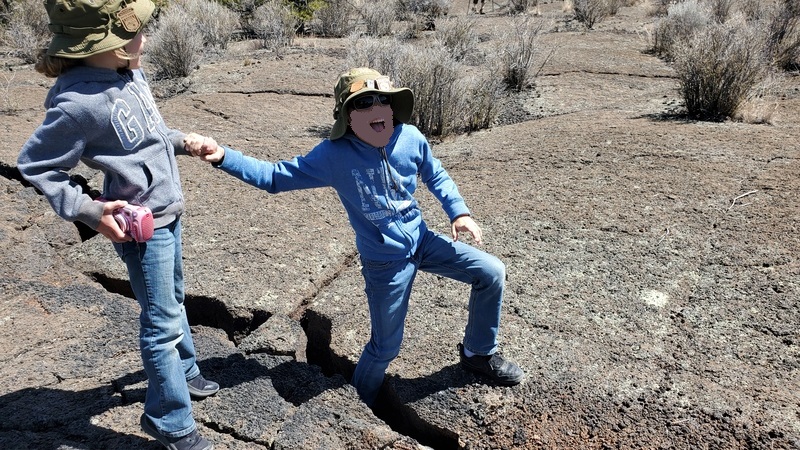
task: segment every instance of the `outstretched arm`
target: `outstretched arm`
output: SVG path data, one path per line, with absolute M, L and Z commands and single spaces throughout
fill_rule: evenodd
M 198 156 L 203 160 L 209 162 L 229 174 L 253 186 L 271 193 L 328 186 L 330 182 L 331 164 L 324 158 L 319 158 L 323 151 L 313 150 L 305 156 L 299 156 L 287 161 L 281 161 L 274 163 L 245 155 L 234 149 L 218 145 L 215 139 L 190 132 L 183 141 L 186 151 L 194 156 Z

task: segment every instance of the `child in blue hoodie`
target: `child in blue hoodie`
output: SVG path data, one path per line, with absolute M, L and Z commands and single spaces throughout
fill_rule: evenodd
M 140 57 L 146 39 L 141 31 L 153 15 L 155 5 L 149 0 L 44 0 L 54 37 L 35 67 L 37 71 L 56 80 L 45 101 L 46 115 L 43 122 L 24 145 L 18 157 L 18 167 L 22 175 L 45 195 L 55 211 L 65 220 L 82 222 L 111 240 L 117 252 L 127 265 L 132 289 L 141 307 L 139 342 L 145 372 L 149 381 L 145 397 L 144 413 L 140 418 L 142 429 L 170 450 L 209 450 L 214 447 L 199 434 L 192 413 L 191 395 L 200 398 L 216 393 L 220 385 L 203 378 L 197 365 L 194 345 L 185 310 L 180 217 L 185 207 L 175 154 L 184 154 L 183 133 L 167 127 L 157 109 L 140 64 Z M 148 241 L 138 243 L 123 231 L 113 216 L 114 211 L 130 203 L 147 206 L 152 212 L 154 232 Z M 81 162 L 104 173 L 103 202 L 92 199 L 67 173 Z
M 409 125 L 414 103 L 413 92 L 406 88 L 394 88 L 389 78 L 370 68 L 355 68 L 341 75 L 334 89 L 334 123 L 330 138 L 321 142 L 306 155 L 275 163 L 258 160 L 194 134 L 189 134 L 186 140 L 189 151 L 241 180 L 271 193 L 328 186 L 334 188 L 340 197 L 356 236 L 356 245 L 360 255 L 371 321 L 371 337 L 360 357 L 351 381 L 366 404 L 374 404 L 389 364 L 399 354 L 412 284 L 418 269 L 471 284 L 468 319 L 463 341 L 458 347 L 462 367 L 501 385 L 516 385 L 524 379 L 524 373 L 516 364 L 503 358 L 496 350 L 505 278 L 505 266 L 499 259 L 458 240 L 459 233 L 470 233 L 478 245 L 482 242 L 482 234 L 453 181 L 432 152 L 429 143 L 416 127 Z M 415 196 L 418 177 L 439 201 L 450 219 L 452 239 L 427 229 Z

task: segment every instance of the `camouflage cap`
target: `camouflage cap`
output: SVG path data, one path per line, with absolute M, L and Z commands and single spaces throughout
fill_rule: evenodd
M 335 104 L 333 114 L 335 121 L 331 131 L 330 139 L 334 140 L 340 138 L 346 133 L 348 125 L 347 110 L 348 103 L 356 97 L 366 93 L 384 93 L 392 96 L 391 105 L 394 118 L 402 123 L 406 123 L 410 121 L 414 105 L 414 99 L 413 92 L 407 88 L 394 88 L 389 78 L 370 68 L 354 68 L 340 75 L 334 88 Z
M 48 27 L 54 34 L 47 51 L 48 55 L 69 58 L 81 58 L 123 47 L 137 35 L 151 18 L 155 9 L 154 3 L 150 0 L 45 0 L 45 5 L 50 22 Z

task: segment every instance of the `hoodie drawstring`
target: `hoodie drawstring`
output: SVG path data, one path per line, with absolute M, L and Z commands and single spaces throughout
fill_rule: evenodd
M 386 167 L 387 172 L 386 177 L 388 182 L 389 181 L 393 190 L 398 191 L 398 186 L 396 181 L 391 172 L 391 168 L 385 148 L 384 146 L 379 149 Z

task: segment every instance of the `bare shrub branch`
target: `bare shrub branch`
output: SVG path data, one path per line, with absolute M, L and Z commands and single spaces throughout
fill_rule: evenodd
M 9 9 L 4 20 L 7 24 L 4 30 L 0 30 L 0 39 L 13 49 L 13 54 L 28 63 L 36 63 L 40 51 L 47 46 L 52 35 L 48 28 L 49 18 L 40 1 L 32 0 L 16 0 L 9 5 Z
M 358 11 L 366 26 L 366 35 L 378 37 L 391 35 L 392 32 L 391 27 L 394 17 L 394 13 L 397 9 L 397 0 L 376 0 L 372 1 L 362 1 Z
M 575 19 L 584 24 L 587 29 L 592 29 L 596 23 L 598 23 L 610 15 L 609 4 L 609 0 L 573 0 L 573 10 L 575 17 Z
M 356 19 L 357 13 L 357 7 L 349 0 L 331 0 L 326 2 L 325 6 L 318 8 L 313 15 L 314 19 L 312 27 L 319 35 L 329 37 L 344 37 L 351 33 L 355 30 L 357 23 Z
M 673 60 L 673 46 L 686 42 L 697 31 L 713 22 L 711 10 L 708 5 L 697 0 L 686 0 L 669 7 L 666 17 L 656 21 L 655 27 L 651 37 L 651 46 L 650 51 L 656 55 L 667 60 Z
M 459 61 L 464 60 L 468 54 L 476 51 L 479 37 L 475 29 L 476 20 L 468 16 L 456 16 L 454 17 L 439 21 L 434 38 L 437 41 L 444 47 L 449 50 L 453 58 Z
M 298 18 L 292 13 L 291 8 L 278 1 L 271 0 L 256 8 L 250 21 L 250 26 L 264 48 L 268 48 L 274 52 L 278 58 L 282 57 L 284 49 L 292 45 L 295 37 L 295 32 L 299 24 Z
M 775 9 L 767 27 L 768 31 L 767 52 L 771 57 L 773 64 L 777 67 L 784 70 L 795 70 L 800 68 L 800 2 L 795 6 L 792 0 L 782 0 Z
M 180 7 L 184 9 L 188 16 L 192 18 L 191 26 L 196 27 L 201 33 L 206 46 L 216 49 L 225 49 L 230 41 L 232 36 L 232 31 L 236 29 L 239 25 L 239 19 L 236 13 L 216 1 L 208 0 L 179 0 L 171 3 L 170 8 Z
M 466 76 L 467 68 L 453 57 L 450 50 L 441 45 L 417 46 L 393 39 L 351 36 L 351 44 L 347 58 L 347 67 L 365 66 L 371 67 L 391 77 L 397 85 L 409 87 L 415 93 L 415 108 L 411 121 L 426 135 L 443 137 L 459 132 L 475 130 L 491 126 L 498 114 L 504 94 L 503 83 L 493 72 L 479 72 Z
M 695 33 L 692 38 L 674 48 L 675 59 L 674 66 L 680 83 L 681 91 L 689 117 L 702 120 L 720 120 L 734 116 L 742 102 L 747 98 L 750 92 L 764 77 L 768 66 L 763 59 L 763 32 L 744 23 L 730 21 L 724 24 L 713 24 Z
M 0 78 L 2 78 L 0 85 L 0 98 L 2 98 L 2 105 L 0 105 L 0 112 L 5 113 L 14 113 L 19 107 L 17 100 L 13 96 L 11 90 L 11 85 L 17 73 L 13 69 L 9 67 L 7 72 L 0 72 Z
M 535 75 L 532 71 L 532 66 L 538 47 L 538 38 L 543 27 L 543 23 L 526 16 L 520 16 L 512 20 L 512 25 L 506 28 L 504 32 L 497 41 L 500 45 L 497 52 L 500 63 L 499 71 L 503 80 L 509 89 L 516 91 L 520 91 L 526 88 L 532 81 Z
M 191 22 L 192 18 L 183 8 L 175 7 L 166 10 L 161 16 L 148 41 L 146 57 L 156 68 L 156 77 L 171 78 L 186 77 L 202 62 L 203 43 L 203 33 L 197 28 L 185 25 Z

